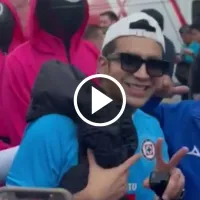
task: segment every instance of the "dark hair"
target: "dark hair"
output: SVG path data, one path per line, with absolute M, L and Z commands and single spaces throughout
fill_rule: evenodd
M 163 29 L 164 31 L 164 20 L 163 16 L 160 12 L 155 9 L 143 9 L 145 10 L 141 10 L 141 12 L 145 13 L 155 19 L 158 23 L 162 31 Z
M 111 21 L 118 21 L 118 18 L 116 14 L 112 11 L 106 11 L 102 13 L 101 12 L 100 16 L 108 16 Z
M 189 33 L 191 32 L 191 26 L 187 25 L 183 25 L 179 30 L 179 32 L 180 34 Z
M 106 57 L 111 54 L 114 53 L 114 52 L 116 48 L 116 40 L 114 40 L 110 42 L 103 48 L 102 53 L 102 55 Z
M 86 30 L 84 34 L 84 38 L 87 39 L 93 39 L 98 38 L 99 34 L 99 30 L 102 30 L 103 31 L 101 27 L 97 25 L 88 25 Z

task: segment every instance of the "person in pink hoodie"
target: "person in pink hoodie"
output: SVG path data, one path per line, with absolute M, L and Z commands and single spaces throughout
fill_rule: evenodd
M 85 63 L 81 62 L 82 57 L 77 57 L 76 54 L 80 46 L 82 38 L 89 16 L 88 4 L 87 0 L 76 1 L 60 0 L 30 0 L 30 5 L 29 28 L 28 26 L 29 34 L 29 41 L 26 42 L 9 55 L 6 61 L 6 66 L 4 74 L 2 96 L 1 94 L 3 108 L 7 111 L 7 133 L 10 139 L 10 146 L 15 146 L 20 144 L 26 124 L 26 114 L 30 101 L 30 96 L 33 85 L 43 63 L 52 59 L 56 59 L 62 62 L 72 64 L 78 67 L 87 75 L 91 75 L 94 70 L 89 67 L 84 67 L 90 65 L 90 62 Z
M 104 33 L 102 28 L 97 25 L 88 25 L 86 30 L 85 32 L 79 48 L 77 52 L 76 57 L 79 58 L 81 57 L 80 61 L 82 62 L 80 63 L 77 63 L 77 66 L 82 66 L 82 71 L 85 71 L 87 76 L 91 75 L 96 74 L 96 68 L 98 59 L 100 55 L 100 53 L 102 46 L 104 38 Z M 81 63 L 85 63 L 87 64 L 85 65 L 81 65 Z M 79 59 L 76 60 L 79 61 Z
M 13 51 L 14 49 L 25 41 L 24 35 L 23 33 L 21 24 L 17 13 L 14 7 L 10 1 L 8 0 L 0 0 L 0 75 L 2 74 L 1 71 L 3 68 L 5 60 L 5 56 L 9 53 Z
M 23 33 L 21 24 L 16 11 L 14 7 L 10 1 L 8 0 L 0 0 L 0 92 L 2 89 L 2 81 L 4 74 L 5 61 L 8 54 L 18 47 L 21 44 L 25 42 L 24 34 Z M 6 124 L 5 122 L 6 114 L 0 103 L 0 151 L 9 147 L 9 138 L 7 134 Z

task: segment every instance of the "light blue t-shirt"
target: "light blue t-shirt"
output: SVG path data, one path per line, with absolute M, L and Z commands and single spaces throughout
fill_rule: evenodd
M 65 116 L 55 114 L 51 114 L 42 117 L 29 125 L 26 130 L 24 137 L 9 173 L 6 183 L 8 185 L 16 186 L 39 187 L 57 187 L 63 175 L 73 166 L 77 164 L 78 160 L 78 144 L 76 134 L 76 126 L 71 119 Z M 163 133 L 157 120 L 141 111 L 142 110 L 137 110 L 132 117 L 137 130 L 139 142 L 137 152 L 141 152 L 143 156 L 137 163 L 130 168 L 130 173 L 128 181 L 128 193 L 131 200 L 138 199 L 136 200 L 153 199 L 154 195 L 151 191 L 143 188 L 143 182 L 149 175 L 155 166 L 155 149 L 154 144 L 159 137 L 163 138 Z M 168 161 L 167 145 L 164 143 L 163 151 L 164 159 Z
M 184 45 L 183 48 L 187 48 L 191 50 L 194 54 L 196 57 L 199 52 L 200 48 L 200 44 L 197 42 L 195 41 L 193 42 L 189 45 L 188 46 Z M 184 61 L 190 64 L 194 61 L 194 57 L 189 55 L 184 55 L 183 58 Z

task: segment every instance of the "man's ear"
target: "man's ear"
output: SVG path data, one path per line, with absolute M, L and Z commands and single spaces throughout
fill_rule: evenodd
M 103 56 L 100 56 L 98 60 L 97 70 L 97 74 L 107 74 L 108 72 L 108 63 L 107 59 Z

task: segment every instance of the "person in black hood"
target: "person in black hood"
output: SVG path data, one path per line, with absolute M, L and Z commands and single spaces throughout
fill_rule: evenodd
M 77 31 L 81 26 L 84 20 L 85 12 L 84 8 L 86 3 L 85 4 L 85 0 L 74 1 L 52 0 L 41 0 L 43 1 L 38 1 L 38 2 L 35 9 L 37 18 L 40 25 L 44 30 L 58 38 L 60 38 L 64 43 L 66 48 L 69 50 L 70 45 L 70 41 L 72 37 Z
M 29 125 L 26 130 L 24 139 L 15 158 L 7 179 L 6 185 L 54 187 L 62 187 L 69 190 L 75 195 L 81 191 L 89 193 L 89 199 L 107 200 L 112 199 L 129 198 L 133 199 L 135 195 L 139 199 L 153 199 L 154 193 L 143 188 L 142 183 L 147 176 L 154 170 L 164 170 L 169 176 L 169 189 L 163 191 L 166 199 L 176 199 L 184 186 L 183 175 L 176 168 L 176 164 L 182 156 L 186 154 L 187 150 L 183 149 L 173 158 L 176 162 L 164 163 L 161 154 L 162 140 L 157 139 L 164 136 L 156 120 L 138 109 L 153 95 L 155 87 L 154 81 L 166 74 L 170 63 L 162 60 L 162 53 L 165 49 L 163 34 L 154 19 L 143 13 L 136 13 L 118 21 L 106 34 L 103 46 L 102 55 L 99 61 L 99 73 L 108 75 L 116 79 L 124 88 L 127 101 L 125 110 L 119 119 L 110 125 L 103 127 L 96 127 L 88 124 L 81 120 L 75 111 L 73 100 L 76 88 L 85 76 L 72 65 L 65 65 L 57 61 L 50 61 L 44 64 L 32 92 L 32 99 L 27 118 Z M 86 118 L 94 122 L 106 122 L 121 111 L 122 103 L 122 97 L 116 85 L 106 79 L 100 79 L 99 85 L 89 82 L 82 88 L 78 96 L 78 107 Z M 113 104 L 91 115 L 91 90 L 93 86 L 113 99 Z M 127 192 L 127 183 L 131 185 L 134 181 L 139 185 L 135 192 L 132 186 L 128 187 L 128 196 L 124 196 Z M 163 159 L 168 160 L 166 143 L 164 143 Z M 138 153 L 143 153 L 143 158 L 136 162 L 139 157 Z M 177 181 L 176 173 L 180 175 L 181 179 Z M 124 25 L 124 33 L 121 32 L 121 25 Z M 171 183 L 174 178 L 176 182 L 176 186 Z M 19 167 L 23 159 L 23 169 Z M 87 154 L 88 147 L 92 152 Z
M 2 88 L 2 83 L 4 76 L 4 72 L 7 55 L 11 53 L 14 50 L 20 45 L 25 42 L 25 39 L 20 21 L 17 13 L 14 7 L 10 1 L 6 0 L 0 0 L 0 93 L 1 93 L 3 86 Z M 1 103 L 0 111 L 1 115 L 0 116 L 0 150 L 2 150 L 10 147 L 11 141 L 11 140 L 7 131 L 7 120 L 5 120 L 5 115 L 6 117 L 7 110 L 2 108 L 2 104 Z

